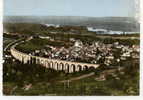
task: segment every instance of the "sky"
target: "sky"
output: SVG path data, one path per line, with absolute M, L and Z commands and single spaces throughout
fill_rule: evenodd
M 135 15 L 136 10 L 135 7 L 135 0 L 4 0 L 4 16 L 81 16 L 100 17 L 122 17 L 134 17 Z

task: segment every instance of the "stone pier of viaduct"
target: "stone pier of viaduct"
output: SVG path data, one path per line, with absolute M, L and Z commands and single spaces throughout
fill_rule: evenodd
M 80 71 L 89 69 L 91 67 L 97 68 L 99 65 L 95 64 L 82 63 L 67 61 L 62 60 L 50 59 L 42 57 L 29 55 L 25 53 L 19 51 L 15 49 L 15 46 L 18 44 L 13 45 L 10 49 L 10 51 L 13 57 L 18 60 L 22 62 L 27 63 L 32 59 L 36 59 L 34 60 L 36 64 L 38 64 L 42 65 L 47 68 L 51 68 L 57 70 L 62 70 L 66 72 L 67 73 L 71 73 Z

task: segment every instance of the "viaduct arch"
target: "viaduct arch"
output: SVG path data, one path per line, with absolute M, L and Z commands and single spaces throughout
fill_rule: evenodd
M 10 49 L 10 51 L 13 57 L 18 60 L 24 63 L 29 63 L 29 62 L 33 63 L 40 64 L 47 68 L 51 68 L 57 70 L 62 70 L 66 72 L 67 73 L 71 73 L 80 71 L 89 69 L 90 67 L 94 67 L 95 69 L 100 66 L 97 64 L 80 63 L 76 62 L 66 61 L 62 60 L 50 59 L 42 57 L 29 55 L 25 53 L 19 51 L 15 49 L 15 46 L 17 45 L 13 45 Z M 35 59 L 36 60 L 31 60 L 31 59 Z

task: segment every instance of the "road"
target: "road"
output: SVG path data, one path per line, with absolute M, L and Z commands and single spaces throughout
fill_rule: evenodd
M 69 82 L 78 80 L 82 79 L 95 75 L 94 71 L 93 73 L 92 71 L 91 73 L 79 76 L 80 77 L 76 77 L 66 80 L 58 81 L 61 83 Z

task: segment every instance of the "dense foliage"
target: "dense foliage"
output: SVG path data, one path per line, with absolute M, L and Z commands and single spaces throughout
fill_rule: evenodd
M 24 23 L 23 23 L 4 23 L 4 29 L 9 32 L 12 33 L 16 33 L 27 34 L 31 34 L 43 31 L 45 31 L 47 27 L 43 25 L 39 24 Z
M 57 71 L 50 69 L 45 69 L 47 68 L 40 66 L 42 65 L 30 64 L 23 64 L 18 61 L 13 62 L 10 60 L 6 60 L 8 61 L 4 63 L 3 75 L 4 89 L 3 91 L 5 95 L 139 95 L 139 71 L 138 66 L 140 66 L 136 64 L 130 65 L 126 67 L 123 74 L 121 74 L 120 70 L 115 72 L 119 79 L 117 79 L 110 74 L 106 76 L 106 80 L 104 81 L 98 81 L 94 78 L 99 77 L 104 70 L 107 70 L 107 67 L 103 68 L 103 66 L 98 69 L 95 70 L 93 69 L 86 71 L 79 72 L 71 74 L 66 74 L 62 71 Z M 82 75 L 86 73 L 90 73 L 91 72 L 95 72 L 95 75 L 92 76 L 88 78 L 82 79 L 75 81 L 61 83 L 57 81 L 68 79 Z M 23 87 L 28 84 L 32 84 L 32 87 L 28 90 L 24 90 Z

